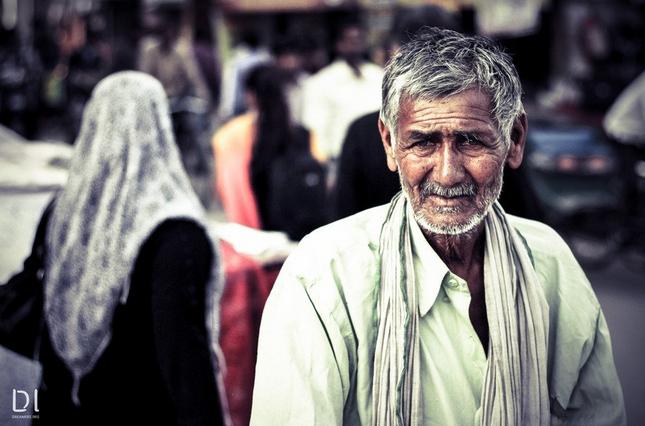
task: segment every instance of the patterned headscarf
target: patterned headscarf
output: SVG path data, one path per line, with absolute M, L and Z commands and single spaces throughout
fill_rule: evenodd
M 74 376 L 73 399 L 78 404 L 77 395 L 80 379 L 92 370 L 111 339 L 111 322 L 117 306 L 127 301 L 132 272 L 142 245 L 161 223 L 169 219 L 189 219 L 200 225 L 208 232 L 204 210 L 192 187 L 181 161 L 172 130 L 168 103 L 163 87 L 155 78 L 141 72 L 125 71 L 107 77 L 97 85 L 85 109 L 80 134 L 76 141 L 67 184 L 58 196 L 48 229 L 48 254 L 45 283 L 45 316 L 54 349 Z M 207 327 L 210 332 L 214 364 L 216 359 L 219 324 L 219 300 L 222 290 L 220 262 L 215 261 L 207 294 Z M 217 239 L 209 235 L 215 256 L 219 257 Z

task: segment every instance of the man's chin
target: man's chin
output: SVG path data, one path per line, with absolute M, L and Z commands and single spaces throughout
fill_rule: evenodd
M 447 212 L 436 213 L 438 214 L 432 216 L 432 220 L 428 220 L 428 218 L 423 215 L 415 214 L 416 221 L 423 230 L 432 234 L 443 235 L 460 235 L 467 234 L 475 230 L 481 222 L 484 219 L 478 215 L 471 216 L 471 218 L 466 220 L 457 220 L 457 218 L 446 218 L 442 221 L 440 216 L 444 216 Z

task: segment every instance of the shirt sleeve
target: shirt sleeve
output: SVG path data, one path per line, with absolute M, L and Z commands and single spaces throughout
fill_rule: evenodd
M 312 425 L 329 426 L 342 424 L 344 402 L 346 395 L 347 372 L 338 365 L 345 364 L 342 344 L 333 345 L 332 341 L 343 342 L 338 329 L 329 319 L 324 317 L 323 309 L 317 310 L 310 293 L 311 286 L 307 290 L 299 278 L 291 274 L 286 263 L 267 301 L 263 314 L 260 332 L 251 421 L 251 426 L 290 426 Z
M 598 317 L 596 332 L 591 351 L 588 357 L 581 367 L 577 384 L 573 391 L 567 410 L 567 425 L 601 426 L 606 425 L 619 426 L 627 424 L 621 385 L 614 365 L 609 330 L 603 313 L 600 309 Z
M 549 304 L 550 320 L 549 363 L 549 384 L 552 417 L 556 424 L 595 426 L 621 426 L 626 424 L 623 394 L 613 357 L 609 328 L 597 297 L 585 273 L 564 240 L 552 228 L 535 221 L 511 216 L 514 224 L 527 239 L 546 298 Z

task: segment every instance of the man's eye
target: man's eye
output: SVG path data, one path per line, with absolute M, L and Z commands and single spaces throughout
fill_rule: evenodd
M 436 141 L 431 138 L 425 138 L 414 141 L 411 146 L 414 147 L 427 147 L 436 145 Z
M 477 138 L 472 136 L 469 136 L 465 135 L 460 139 L 460 144 L 464 146 L 478 146 L 483 144 L 484 143 Z

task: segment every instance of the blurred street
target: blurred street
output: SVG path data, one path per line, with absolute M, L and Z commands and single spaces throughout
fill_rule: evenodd
M 627 268 L 617 260 L 606 268 L 599 270 L 587 270 L 588 277 L 598 297 L 606 317 L 612 337 L 612 342 L 616 366 L 623 386 L 627 414 L 628 424 L 636 426 L 645 424 L 645 406 L 643 396 L 645 392 L 645 366 L 642 361 L 645 356 L 645 343 L 642 327 L 645 323 L 645 278 L 642 273 L 635 272 Z
M 65 184 L 67 175 L 66 165 L 71 153 L 71 145 L 58 142 L 30 142 L 3 126 L 0 126 L 0 266 L 0 282 L 4 283 L 12 273 L 21 268 L 23 260 L 29 254 L 40 215 L 56 190 Z

